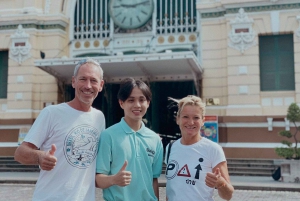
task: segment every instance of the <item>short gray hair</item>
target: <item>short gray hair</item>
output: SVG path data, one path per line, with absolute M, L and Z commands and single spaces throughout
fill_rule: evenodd
M 100 65 L 97 61 L 91 58 L 87 57 L 86 59 L 83 59 L 78 62 L 75 67 L 73 76 L 75 76 L 73 77 L 77 76 L 79 69 L 81 66 L 87 63 L 90 63 L 96 65 L 98 68 L 99 66 L 100 74 L 101 81 L 103 78 L 103 70 Z

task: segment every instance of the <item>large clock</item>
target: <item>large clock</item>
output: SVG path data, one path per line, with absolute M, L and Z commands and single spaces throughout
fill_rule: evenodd
M 115 24 L 122 28 L 127 29 L 133 29 L 138 28 L 145 24 L 151 17 L 153 12 L 154 6 L 153 0 L 110 0 L 109 3 L 109 13 Z

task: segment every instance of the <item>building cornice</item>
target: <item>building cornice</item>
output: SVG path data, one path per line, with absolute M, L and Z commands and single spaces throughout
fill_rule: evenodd
M 238 13 L 240 8 L 243 8 L 245 12 L 249 13 L 258 12 L 275 11 L 285 10 L 300 9 L 300 3 L 292 1 L 288 1 L 283 3 L 276 2 L 278 3 L 273 3 L 269 0 L 268 3 L 262 3 L 258 4 L 257 2 L 254 6 L 254 3 L 243 3 L 229 4 L 231 5 L 225 4 L 218 4 L 211 7 L 206 6 L 204 7 L 197 5 L 197 9 L 200 11 L 202 19 L 213 18 L 223 17 L 228 14 L 234 14 Z
M 22 25 L 24 29 L 35 28 L 33 29 L 42 30 L 46 30 L 57 29 L 65 31 L 69 23 L 68 19 L 61 15 L 62 16 L 46 16 L 40 15 L 42 16 L 16 16 L 8 18 L 1 18 L 0 21 L 0 30 L 12 30 L 17 29 L 18 25 Z

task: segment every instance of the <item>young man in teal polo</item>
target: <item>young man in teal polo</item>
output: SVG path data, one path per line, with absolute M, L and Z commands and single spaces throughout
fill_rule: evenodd
M 131 78 L 127 78 L 121 83 L 118 95 L 119 103 L 124 112 L 124 116 L 121 121 L 102 132 L 100 139 L 99 149 L 97 158 L 96 177 L 96 186 L 103 189 L 103 196 L 104 200 L 109 201 L 159 201 L 158 178 L 162 172 L 163 147 L 160 137 L 154 132 L 146 127 L 142 121 L 142 117 L 145 115 L 150 103 L 152 94 L 148 86 L 142 81 Z

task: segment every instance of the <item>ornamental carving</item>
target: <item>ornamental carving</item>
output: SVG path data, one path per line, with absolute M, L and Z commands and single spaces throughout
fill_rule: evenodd
M 229 47 L 231 47 L 238 50 L 242 53 L 246 50 L 255 45 L 256 45 L 255 40 L 254 41 L 256 34 L 253 30 L 252 27 L 253 23 L 253 19 L 249 19 L 243 8 L 240 8 L 238 14 L 237 14 L 235 19 L 230 22 L 231 26 L 231 31 L 229 34 Z
M 11 37 L 12 41 L 10 49 L 10 53 L 9 57 L 19 63 L 19 65 L 24 61 L 31 57 L 30 51 L 31 49 L 31 45 L 29 42 L 29 34 L 25 33 L 24 29 L 23 29 L 22 25 L 19 25 L 17 31 Z

